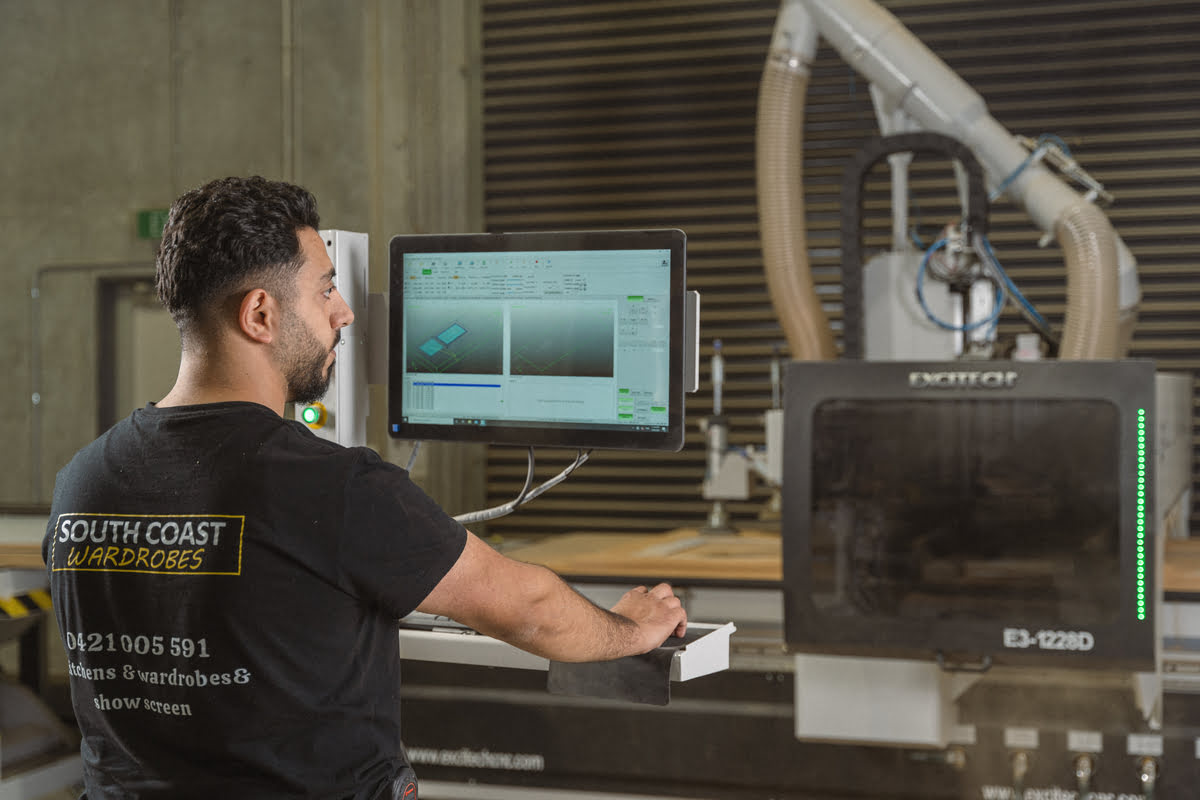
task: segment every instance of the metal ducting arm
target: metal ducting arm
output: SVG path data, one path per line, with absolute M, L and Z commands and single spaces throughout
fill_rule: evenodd
M 1102 212 L 1039 162 L 1027 163 L 1028 151 L 989 114 L 982 98 L 892 15 L 872 0 L 784 0 L 781 5 L 760 92 L 758 130 L 758 187 L 764 260 L 769 289 L 795 359 L 833 358 L 832 336 L 813 287 L 805 242 L 801 166 L 802 111 L 791 105 L 802 105 L 818 32 L 880 93 L 924 129 L 959 140 L 977 156 L 991 188 L 1004 184 L 1006 192 L 1026 211 L 1037 226 L 1057 239 L 1065 255 L 1068 297 L 1060 359 L 1119 359 L 1129 344 L 1138 296 L 1135 261 Z

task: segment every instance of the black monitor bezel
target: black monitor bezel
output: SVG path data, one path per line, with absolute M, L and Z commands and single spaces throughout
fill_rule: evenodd
M 1150 588 L 1146 619 L 1138 620 L 1133 588 L 1136 580 L 1136 470 L 1138 446 L 1134 408 L 1147 409 L 1146 447 L 1154 454 L 1154 363 L 1132 359 L 1123 361 L 959 362 L 871 362 L 854 360 L 820 363 L 791 363 L 785 373 L 785 441 L 783 519 L 784 630 L 788 647 L 793 651 L 856 656 L 885 654 L 892 657 L 933 658 L 938 653 L 955 660 L 1001 664 L 1076 667 L 1152 668 L 1155 661 L 1157 603 Z M 1119 578 L 1122 589 L 1117 618 L 1108 623 L 1083 626 L 1095 635 L 1095 647 L 1087 652 L 1004 647 L 1004 629 L 1022 627 L 1034 621 L 1017 619 L 964 621 L 833 616 L 819 609 L 812 599 L 811 511 L 813 507 L 811 451 L 813 412 L 826 401 L 837 399 L 910 399 L 930 396 L 1036 399 L 1081 398 L 1107 400 L 1116 407 L 1120 426 L 1116 445 L 1121 463 L 1130 466 L 1119 473 Z M 1145 500 L 1147 552 L 1155 553 L 1153 491 Z M 970 373 L 1015 373 L 1017 379 L 984 385 L 982 379 L 972 384 Z M 937 387 L 909 385 L 913 373 L 948 377 Z M 1151 554 L 1144 565 L 1147 586 L 1157 587 L 1157 561 Z M 1146 486 L 1153 486 L 1153 462 L 1146 464 Z M 1062 619 L 1061 630 L 1076 630 L 1073 620 Z
M 387 431 L 395 439 L 488 443 L 500 445 L 639 450 L 680 451 L 684 442 L 686 235 L 679 229 L 648 229 L 640 230 L 543 231 L 537 232 L 447 234 L 405 234 L 393 236 L 389 245 L 389 335 Z M 503 252 L 583 250 L 637 250 L 642 249 L 665 249 L 670 251 L 670 313 L 668 419 L 666 430 L 644 431 L 626 428 L 554 427 L 447 425 L 404 422 L 403 394 L 398 389 L 404 370 L 403 349 L 391 344 L 403 341 L 404 255 L 408 253 Z

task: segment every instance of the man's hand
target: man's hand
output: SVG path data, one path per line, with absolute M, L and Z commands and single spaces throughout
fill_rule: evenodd
M 686 632 L 686 614 L 679 599 L 668 584 L 662 582 L 650 589 L 640 586 L 628 591 L 612 609 L 613 613 L 626 617 L 637 625 L 639 641 L 643 646 L 640 652 L 646 652 L 659 646 L 671 635 L 682 637 Z

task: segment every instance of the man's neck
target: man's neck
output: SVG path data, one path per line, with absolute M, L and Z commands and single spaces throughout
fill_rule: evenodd
M 177 380 L 172 388 L 156 405 L 162 407 L 205 404 L 234 401 L 251 402 L 266 406 L 282 416 L 286 406 L 286 388 L 276 369 L 270 364 L 253 364 L 237 358 L 218 358 L 209 354 L 204 357 L 190 356 L 185 352 L 182 356 Z

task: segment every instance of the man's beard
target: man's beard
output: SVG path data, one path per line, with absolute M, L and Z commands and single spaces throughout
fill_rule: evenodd
M 318 401 L 326 394 L 333 377 L 334 363 L 325 370 L 325 364 L 330 353 L 294 313 L 288 313 L 283 324 L 282 334 L 286 344 L 281 357 L 287 388 L 287 400 L 300 404 L 308 404 Z M 334 349 L 340 340 L 340 330 L 335 334 Z

